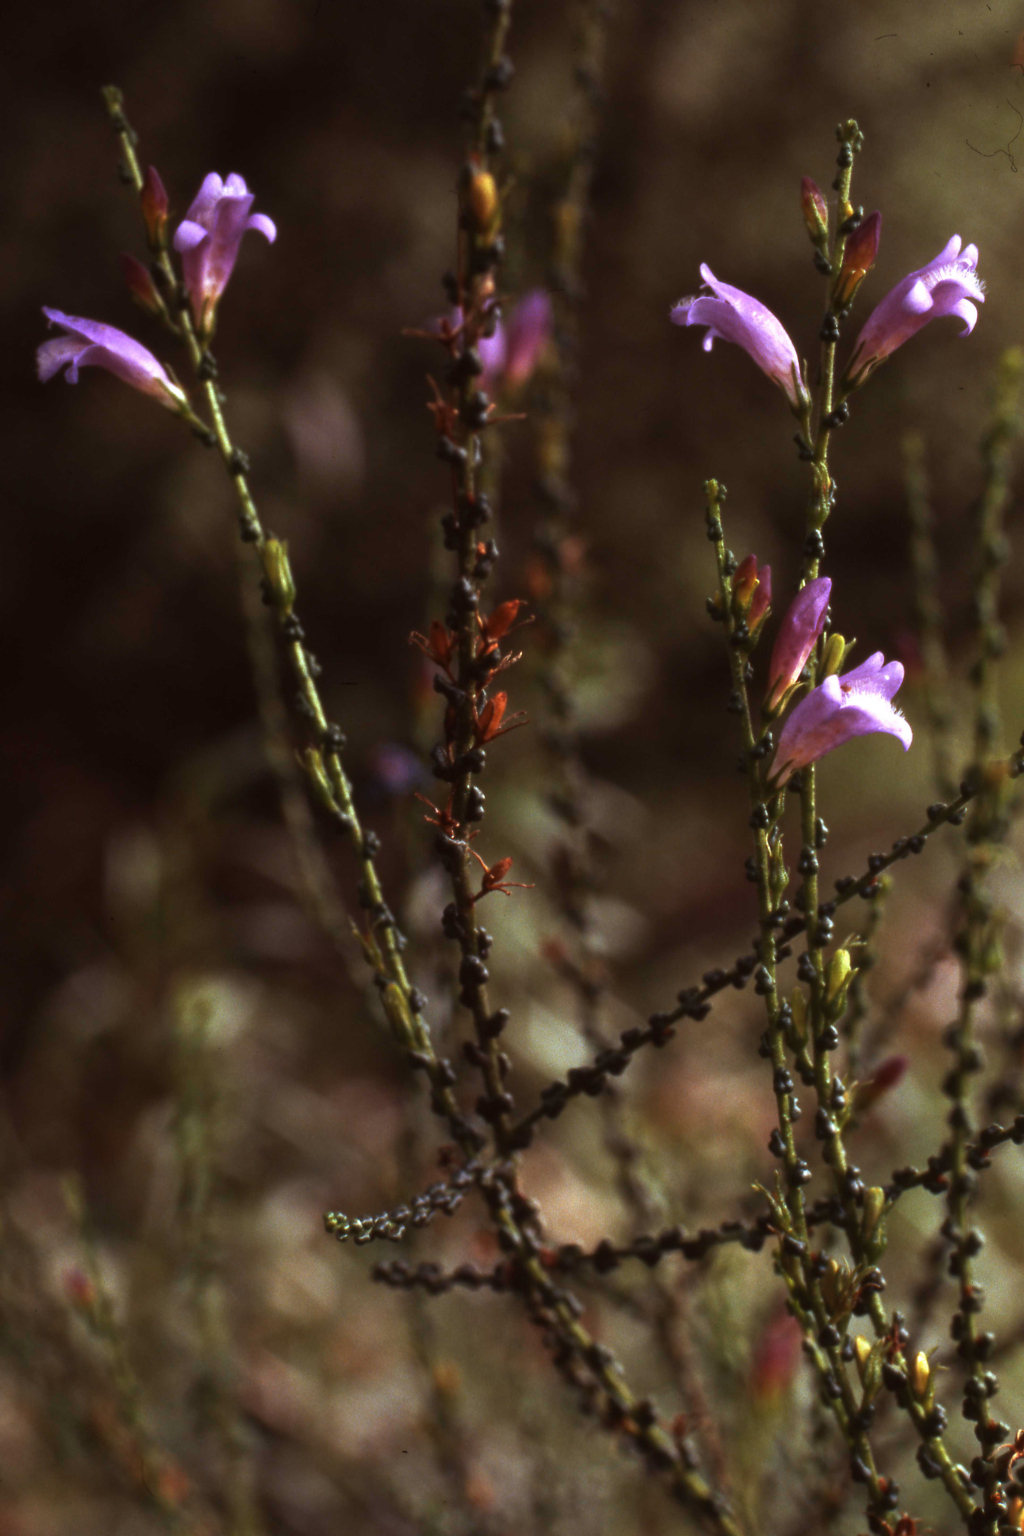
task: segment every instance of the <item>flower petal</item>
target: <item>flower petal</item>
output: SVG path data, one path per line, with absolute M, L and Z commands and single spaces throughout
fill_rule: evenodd
M 840 677 L 831 676 L 799 702 L 786 719 L 780 732 L 771 774 L 776 785 L 782 787 L 796 770 L 816 761 L 833 749 L 858 735 L 881 733 L 894 735 L 907 751 L 912 741 L 911 726 L 890 701 L 903 681 L 904 670 L 900 662 L 885 663 L 881 652 L 870 657 L 856 669 Z
M 37 376 L 41 382 L 47 382 L 63 367 L 68 364 L 73 364 L 78 355 L 88 345 L 72 335 L 50 338 L 39 346 L 36 353 Z M 71 383 L 77 382 L 77 368 L 69 370 L 66 376 Z
M 174 249 L 180 252 L 192 251 L 204 240 L 209 238 L 209 230 L 202 225 L 190 219 L 185 219 L 178 227 L 173 238 Z
M 919 276 L 902 297 L 902 309 L 916 315 L 926 314 L 932 307 L 932 298 L 930 290 L 923 280 Z
M 224 190 L 224 183 L 218 173 L 210 172 L 204 179 L 199 190 L 186 215 L 186 219 L 205 225 L 207 217 L 215 208 Z
M 677 324 L 708 326 L 708 332 L 703 341 L 704 350 L 710 350 L 716 336 L 742 347 L 768 377 L 784 391 L 794 411 L 798 411 L 805 397 L 800 378 L 800 362 L 793 343 L 779 320 L 765 305 L 751 295 L 717 279 L 705 262 L 700 269 L 702 278 L 713 293 L 682 300 L 671 310 L 670 319 Z
M 277 235 L 276 224 L 266 215 L 257 213 L 250 215 L 244 229 L 259 232 L 272 244 L 276 241 Z

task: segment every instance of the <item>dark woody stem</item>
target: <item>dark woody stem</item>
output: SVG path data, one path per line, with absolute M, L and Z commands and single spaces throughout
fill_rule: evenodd
M 1005 636 L 998 619 L 999 573 L 1008 556 L 1002 520 L 1009 497 L 1010 452 L 1019 428 L 1019 389 L 1024 356 L 1015 348 L 1003 356 L 997 378 L 994 421 L 983 443 L 985 478 L 978 509 L 974 607 L 979 653 L 971 674 L 975 690 L 974 775 L 984 784 L 969 825 L 966 869 L 959 883 L 964 918 L 957 943 L 964 963 L 960 1010 L 946 1037 L 955 1061 L 942 1086 L 950 1101 L 948 1154 L 951 1165 L 946 1219 L 941 1232 L 951 1245 L 948 1269 L 959 1285 L 958 1306 L 951 1325 L 958 1353 L 967 1367 L 962 1413 L 971 1422 L 982 1453 L 972 1468 L 972 1478 L 983 1491 L 985 1516 L 974 1536 L 994 1536 L 1007 1507 L 992 1452 L 1010 1434 L 1009 1426 L 995 1418 L 987 1404 L 998 1388 L 996 1377 L 984 1368 L 988 1353 L 980 1323 L 985 1293 L 974 1277 L 974 1259 L 984 1239 L 969 1223 L 969 1209 L 977 1184 L 977 1173 L 968 1165 L 967 1149 L 974 1132 L 971 1080 L 984 1064 L 976 1042 L 977 1008 L 988 989 L 988 977 L 1001 968 L 1000 917 L 986 888 L 990 869 L 1006 834 L 1006 774 L 990 757 L 998 747 L 1000 732 L 997 661 L 1005 646 Z
M 294 608 L 294 584 L 280 545 L 265 536 L 247 480 L 245 460 L 231 442 L 213 377 L 213 361 L 200 344 L 165 246 L 153 255 L 180 312 L 182 335 L 197 376 L 201 379 L 214 426 L 216 444 L 237 492 L 243 537 L 263 557 L 272 605 L 279 618 L 305 709 L 317 735 L 318 746 L 307 751 L 307 765 L 315 797 L 350 837 L 363 865 L 362 901 L 376 917 L 369 944 L 363 944 L 379 984 L 388 1020 L 415 1065 L 426 1071 L 432 1087 L 432 1107 L 446 1118 L 454 1137 L 469 1160 L 481 1149 L 484 1140 L 460 1112 L 450 1089 L 455 1076 L 449 1064 L 436 1058 L 421 1011 L 423 999 L 408 984 L 392 920 L 380 921 L 387 912 L 374 863 L 375 840 L 361 828 L 340 758 L 337 732 L 327 724 Z M 681 1500 L 722 1536 L 741 1536 L 740 1530 L 704 1479 L 689 1465 L 670 1434 L 659 1423 L 652 1403 L 631 1393 L 613 1356 L 579 1323 L 579 1303 L 553 1280 L 540 1262 L 535 1208 L 517 1192 L 514 1168 L 506 1168 L 486 1182 L 484 1193 L 503 1248 L 511 1256 L 536 1319 L 556 1333 L 555 1358 L 566 1372 L 582 1372 L 600 1388 L 616 1427 L 632 1439 L 652 1470 L 667 1474 Z M 138 195 L 143 181 L 135 151 L 136 136 L 124 116 L 121 93 L 109 87 L 103 97 L 122 148 L 126 177 Z M 507 7 L 500 7 L 489 54 L 493 55 L 507 28 Z M 470 563 L 467 548 L 460 543 L 460 578 Z M 472 491 L 472 458 L 467 453 L 468 489 Z M 493 121 L 489 107 L 480 120 Z
M 849 1115 L 844 1082 L 832 1072 L 829 1053 L 841 1043 L 837 1025 L 844 1004 L 841 995 L 830 1001 L 821 949 L 831 936 L 832 918 L 820 915 L 818 901 L 817 827 L 813 774 L 806 769 L 802 776 L 802 845 L 799 868 L 804 875 L 803 897 L 806 914 L 816 914 L 816 921 L 808 926 L 808 952 L 800 961 L 808 993 L 807 1008 L 812 1059 L 810 1078 L 816 1097 L 815 1135 L 822 1144 L 822 1155 L 832 1172 L 836 1203 L 829 1220 L 842 1226 L 859 1273 L 868 1273 L 880 1258 L 884 1243 L 881 1211 L 885 1209 L 885 1191 L 866 1192 L 858 1170 L 849 1162 L 842 1135 Z M 877 1338 L 889 1338 L 884 1380 L 911 1419 L 922 1444 L 922 1452 L 962 1514 L 968 1516 L 974 1505 L 940 1437 L 943 1424 L 907 1388 L 908 1370 L 899 1333 L 886 1312 L 876 1289 L 868 1290 L 868 1312 Z M 884 1491 L 891 1498 L 891 1486 Z
M 757 969 L 760 953 L 754 947 L 726 969 L 717 968 L 705 973 L 701 984 L 683 988 L 673 1009 L 651 1014 L 646 1027 L 634 1026 L 623 1032 L 617 1045 L 599 1053 L 592 1063 L 570 1070 L 565 1081 L 555 1080 L 541 1092 L 541 1103 L 518 1122 L 511 1133 L 518 1140 L 542 1119 L 556 1119 L 573 1098 L 599 1093 L 602 1080 L 623 1073 L 638 1050 L 650 1045 L 659 1048 L 666 1046 L 675 1034 L 674 1026 L 683 1019 L 703 1020 L 711 1010 L 713 997 L 730 987 L 743 989 Z M 819 904 L 819 916 L 830 916 L 857 896 L 869 901 L 879 893 L 879 876 L 899 861 L 922 852 L 935 832 L 945 826 L 960 826 L 983 787 L 979 780 L 965 780 L 957 797 L 948 803 L 936 802 L 928 807 L 924 823 L 913 833 L 896 839 L 889 852 L 870 855 L 867 871 L 858 876 L 843 876 L 834 882 L 835 896 Z M 777 929 L 776 961 L 789 956 L 789 941 L 805 931 L 808 923 L 804 914 L 797 911 L 786 916 Z M 998 765 L 1008 778 L 1015 779 L 1024 774 L 1024 750 L 1020 749 Z M 749 867 L 752 875 L 757 873 L 752 861 Z
M 794 1129 L 799 1113 L 785 1042 L 793 1024 L 790 1010 L 780 1003 L 776 970 L 776 934 L 787 876 L 782 853 L 780 825 L 785 796 L 770 786 L 763 765 L 771 749 L 771 733 L 754 729 L 747 689 L 751 642 L 745 621 L 734 610 L 732 586 L 735 559 L 725 547 L 721 517 L 725 489 L 714 479 L 705 484 L 707 531 L 715 549 L 720 588 L 716 603 L 726 638 L 732 684 L 731 705 L 738 716 L 747 771 L 759 917 L 759 964 L 754 973 L 756 990 L 764 1000 L 767 1028 L 761 1041 L 761 1054 L 771 1062 L 778 1123 L 770 1148 L 783 1167 L 778 1195 L 772 1202 L 779 1234 L 776 1266 L 788 1289 L 790 1307 L 804 1331 L 805 1347 L 820 1378 L 823 1392 L 849 1450 L 853 1476 L 868 1485 L 871 1510 L 881 1518 L 893 1507 L 891 1486 L 877 1472 L 867 1430 L 870 1423 L 852 1386 L 842 1352 L 843 1336 L 825 1299 L 822 1282 L 825 1273 L 811 1252 L 803 1189 L 813 1174 L 797 1150 Z
M 876 1031 L 869 1036 L 865 1054 L 863 1037 L 865 1024 L 869 1016 L 870 1007 L 867 989 L 867 978 L 877 961 L 877 947 L 875 941 L 884 916 L 888 896 L 892 888 L 892 878 L 884 877 L 877 882 L 877 890 L 868 900 L 868 917 L 860 929 L 861 942 L 857 951 L 855 974 L 849 988 L 848 1005 L 841 1021 L 841 1031 L 846 1047 L 847 1078 L 852 1081 L 859 1080 L 862 1055 L 867 1054 L 870 1065 L 876 1059 L 882 1035 Z
M 863 135 L 854 119 L 837 126 L 836 133 L 840 146 L 833 189 L 838 193 L 838 224 L 830 256 L 831 281 L 829 301 L 819 334 L 821 339 L 819 403 L 815 436 L 811 437 L 810 406 L 806 411 L 798 441 L 803 456 L 809 456 L 812 470 L 813 488 L 809 509 L 800 586 L 817 576 L 824 553 L 822 530 L 832 508 L 834 489 L 828 469 L 828 450 L 832 430 L 844 420 L 845 406 L 841 406 L 837 415 L 834 397 L 835 359 L 840 333 L 840 320 L 844 311 L 837 299 L 838 280 L 841 272 L 847 237 L 856 226 L 856 215 L 847 216 L 854 158 L 863 145 Z
M 598 885 L 589 815 L 590 782 L 581 751 L 572 680 L 580 576 L 568 556 L 570 532 L 580 525 L 573 471 L 575 397 L 579 371 L 580 311 L 585 296 L 582 271 L 599 134 L 610 21 L 614 8 L 610 0 L 584 0 L 576 7 L 571 96 L 566 110 L 559 190 L 552 209 L 550 278 L 553 312 L 553 341 L 536 408 L 531 413 L 538 462 L 537 495 L 543 511 L 533 538 L 534 564 L 542 578 L 534 594 L 533 651 L 541 653 L 536 675 L 546 717 L 538 722 L 549 769 L 546 798 L 559 824 L 552 851 L 554 893 L 563 923 L 563 945 L 556 969 L 573 990 L 579 1028 L 595 1054 L 610 1047 L 606 1015 L 607 966 L 596 943 L 591 902 Z M 681 1288 L 658 1274 L 644 1296 L 658 1344 L 676 1380 L 688 1419 L 696 1426 L 720 1485 L 725 1482 L 713 1424 L 688 1347 Z M 643 1148 L 629 1125 L 627 1100 L 615 1082 L 607 1078 L 595 1106 L 601 1122 L 601 1145 L 611 1164 L 614 1187 L 634 1226 L 648 1229 L 658 1217 L 659 1198 L 645 1175 Z
M 833 189 L 838 193 L 838 225 L 829 258 L 831 272 L 829 304 L 819 333 L 822 342 L 818 394 L 817 431 L 811 455 L 812 494 L 808 512 L 801 585 L 816 577 L 825 551 L 821 531 L 833 507 L 834 491 L 828 464 L 830 433 L 837 421 L 833 414 L 835 355 L 840 335 L 840 308 L 837 298 L 847 236 L 852 227 L 847 214 L 854 157 L 864 141 L 856 121 L 851 120 L 836 127 L 840 146 Z M 821 1045 L 824 975 L 823 946 L 831 935 L 831 919 L 818 914 L 817 850 L 823 843 L 816 811 L 816 770 L 812 763 L 801 773 L 801 824 L 802 846 L 798 868 L 804 879 L 802 899 L 807 921 L 808 953 L 805 963 L 815 1084 L 817 1088 L 819 1116 L 831 1123 L 831 1077 L 826 1054 Z
M 243 542 L 252 546 L 263 566 L 269 603 L 277 619 L 287 660 L 298 690 L 297 706 L 307 722 L 315 744 L 306 749 L 305 765 L 313 797 L 351 843 L 361 866 L 360 902 L 369 915 L 369 932 L 362 941 L 391 1029 L 415 1066 L 425 1071 L 431 1085 L 431 1107 L 448 1122 L 449 1129 L 468 1157 L 476 1154 L 483 1140 L 460 1110 L 451 1090 L 457 1076 L 449 1062 L 436 1058 L 422 1010 L 426 999 L 410 984 L 401 955 L 402 941 L 384 897 L 375 862 L 379 840 L 362 826 L 340 755 L 345 739 L 338 726 L 328 720 L 315 679 L 320 668 L 304 643 L 304 631 L 295 610 L 295 586 L 283 546 L 265 534 L 247 478 L 248 460 L 232 441 L 225 419 L 214 359 L 201 342 L 192 319 L 188 295 L 180 284 L 165 239 L 152 250 L 154 267 L 178 317 L 181 336 L 214 425 L 209 443 L 217 448 L 238 501 L 240 534 Z M 121 148 L 125 180 L 140 197 L 144 183 L 136 151 L 137 136 L 125 117 L 122 93 L 109 86 L 103 90 L 104 103 Z
M 838 977 L 835 997 L 831 998 L 823 952 L 832 938 L 832 912 L 819 906 L 818 852 L 825 842 L 825 828 L 817 813 L 815 768 L 812 763 L 798 776 L 801 796 L 801 850 L 798 868 L 804 880 L 798 900 L 805 914 L 808 952 L 799 959 L 798 975 L 808 989 L 806 1006 L 811 1060 L 808 1066 L 798 1059 L 804 1079 L 814 1088 L 816 1100 L 815 1133 L 834 1180 L 838 1216 L 859 1272 L 868 1273 L 885 1247 L 877 1206 L 884 1205 L 883 1191 L 871 1191 L 870 1206 L 858 1170 L 849 1164 L 842 1135 L 849 1116 L 844 1082 L 832 1072 L 829 1053 L 841 1043 L 837 1026 L 845 1003 Z M 803 581 L 816 577 L 824 550 L 820 532 L 833 504 L 834 489 L 828 470 L 829 433 L 841 418 L 834 411 L 834 365 L 842 312 L 839 293 L 846 238 L 855 216 L 848 212 L 853 158 L 863 140 L 856 123 L 850 122 L 837 129 L 840 140 L 839 172 L 833 184 L 839 195 L 839 226 L 832 251 L 830 300 L 823 327 L 817 434 L 812 460 L 813 489 L 804 554 Z M 867 1292 L 869 1312 L 877 1337 L 887 1339 L 887 1370 L 899 1402 L 907 1410 L 922 1441 L 922 1452 L 963 1515 L 969 1514 L 974 1505 L 938 1435 L 942 1427 L 905 1388 L 908 1367 L 902 1353 L 903 1336 L 889 1318 L 874 1287 Z M 872 1510 L 880 1518 L 893 1497 L 891 1485 L 877 1484 L 858 1467 L 857 1475 L 870 1484 Z M 865 1398 L 861 1418 L 871 1407 Z
M 447 699 L 443 747 L 434 751 L 435 774 L 450 785 L 445 827 L 437 837 L 438 852 L 451 883 L 453 901 L 444 914 L 443 930 L 460 948 L 459 1000 L 471 1013 L 476 1040 L 466 1046 L 467 1059 L 481 1072 L 484 1090 L 477 1102 L 478 1111 L 491 1125 L 499 1156 L 509 1151 L 508 1118 L 515 1105 L 504 1081 L 510 1064 L 498 1042 L 509 1015 L 492 1009 L 488 993 L 490 936 L 477 919 L 477 871 L 468 838 L 483 820 L 485 800 L 475 781 L 486 763 L 479 723 L 492 670 L 481 635 L 481 595 L 499 551 L 493 540 L 481 547 L 478 530 L 490 514 L 481 486 L 482 431 L 494 409 L 478 385 L 480 370 L 477 343 L 494 323 L 493 309 L 504 246 L 500 231 L 502 208 L 491 160 L 505 142 L 495 110 L 496 97 L 512 81 L 512 66 L 504 51 L 512 14 L 511 0 L 491 6 L 480 83 L 467 97 L 467 114 L 472 118 L 471 150 L 461 177 L 454 298 L 462 315 L 462 327 L 451 345 L 450 394 L 443 416 L 438 408 L 439 456 L 451 465 L 453 509 L 446 521 L 446 543 L 455 550 L 457 571 L 445 624 L 455 638 L 456 660 L 454 683 L 436 682 Z
M 652 1268 L 665 1256 L 678 1252 L 687 1261 L 700 1262 L 716 1247 L 735 1243 L 749 1252 L 760 1253 L 774 1232 L 772 1213 L 766 1211 L 747 1221 L 732 1218 L 713 1228 L 703 1228 L 689 1234 L 676 1224 L 652 1233 L 640 1233 L 622 1246 L 604 1239 L 590 1252 L 573 1243 L 559 1246 L 550 1267 L 568 1273 L 576 1273 L 590 1265 L 600 1274 L 611 1272 L 627 1259 L 635 1259 Z M 947 1193 L 952 1159 L 949 1150 L 929 1158 L 926 1166 L 920 1169 L 910 1165 L 894 1170 L 883 1189 L 885 1214 L 911 1189 L 924 1189 L 937 1197 Z M 991 1166 L 991 1153 L 998 1147 L 1013 1144 L 1024 1145 L 1024 1114 L 1019 1114 L 1009 1126 L 993 1123 L 985 1127 L 967 1149 L 967 1162 L 972 1169 L 983 1170 Z M 841 1224 L 844 1216 L 835 1196 L 821 1196 L 805 1208 L 805 1221 L 809 1231 L 826 1224 Z

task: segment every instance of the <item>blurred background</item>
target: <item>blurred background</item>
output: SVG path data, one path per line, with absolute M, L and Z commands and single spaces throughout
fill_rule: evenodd
M 84 0 L 8 18 L 1 252 L 6 509 L 0 597 L 7 697 L 0 721 L 4 816 L 2 1015 L 5 1352 L 0 1367 L 0 1529 L 5 1536 L 188 1531 L 648 1531 L 680 1529 L 680 1511 L 576 1409 L 515 1302 L 488 1294 L 423 1301 L 370 1284 L 376 1250 L 338 1249 L 323 1236 L 321 1212 L 384 1210 L 436 1177 L 438 1133 L 379 1021 L 357 958 L 312 918 L 261 744 L 240 604 L 235 509 L 219 466 L 170 416 L 99 371 L 42 387 L 32 373 L 45 304 L 121 326 L 186 371 L 121 285 L 118 252 L 145 253 L 98 92 L 114 81 L 180 217 L 208 170 L 241 172 L 280 231 L 275 247 L 247 240 L 221 312 L 216 347 L 234 437 L 249 453 L 264 524 L 289 541 L 304 620 L 365 816 L 385 841 L 382 867 L 448 1054 L 457 1051 L 450 956 L 438 935 L 443 886 L 415 800 L 438 718 L 407 636 L 436 613 L 437 525 L 447 490 L 424 406 L 437 353 L 404 335 L 444 308 L 439 276 L 453 261 L 462 90 L 478 75 L 479 6 L 466 0 L 392 0 L 377 7 L 252 0 L 130 7 Z M 669 326 L 669 306 L 698 287 L 700 262 L 768 304 L 812 358 L 823 297 L 800 216 L 800 176 L 831 184 L 837 119 L 856 115 L 866 135 L 853 201 L 883 213 L 882 247 L 858 314 L 957 234 L 979 245 L 988 301 L 969 341 L 948 321 L 929 327 L 879 372 L 832 447 L 840 502 L 826 533 L 836 627 L 908 665 L 905 712 L 921 721 L 900 439 L 912 428 L 926 439 L 954 667 L 963 679 L 970 659 L 970 513 L 999 351 L 1024 337 L 1020 250 L 1024 9 L 1015 3 L 621 0 L 614 6 L 583 276 L 575 464 L 580 603 L 571 666 L 590 786 L 593 934 L 609 979 L 603 1022 L 616 1033 L 749 945 L 746 812 L 719 638 L 704 614 L 713 571 L 703 530 L 701 480 L 725 480 L 730 547 L 772 563 L 778 611 L 796 580 L 808 488 L 783 400 L 739 350 Z M 807 1530 L 793 1467 L 812 1466 L 819 1496 L 841 1465 L 829 1440 L 771 1449 L 793 1394 L 812 1397 L 777 1311 L 769 1259 L 725 1250 L 702 1266 L 587 1283 L 587 1314 L 668 1416 L 686 1412 L 707 1464 L 728 1473 L 752 1530 Z M 773 1107 L 757 1052 L 757 999 L 729 991 L 711 1016 L 623 1079 L 623 1108 L 652 1220 L 696 1225 L 755 1210 Z M 528 727 L 489 753 L 484 854 L 536 888 L 490 900 L 495 992 L 510 1009 L 515 1093 L 529 1107 L 546 1079 L 591 1056 L 557 959 L 564 928 L 550 880 L 561 838 L 539 731 Z M 876 1052 L 909 1056 L 907 1075 L 867 1118 L 855 1154 L 873 1178 L 931 1151 L 942 1138 L 940 1034 L 957 994 L 947 935 L 956 843 L 901 867 L 870 985 Z M 510 48 L 517 74 L 505 101 L 510 293 L 545 285 L 573 79 L 573 6 L 517 0 Z M 822 769 L 828 882 L 917 825 L 933 791 L 925 733 L 906 759 L 888 737 L 856 742 Z M 637 1226 L 591 1100 L 579 1101 L 530 1149 L 523 1174 L 557 1242 L 591 1243 Z M 507 426 L 496 597 L 527 596 L 537 521 L 535 436 L 529 420 Z M 1020 1170 L 1011 1153 L 994 1173 L 987 1285 L 994 1326 L 1019 1332 Z M 472 1201 L 410 1244 L 417 1259 L 494 1261 L 480 1206 Z M 1024 723 L 1021 553 L 1005 572 L 1007 742 Z M 894 1267 L 911 1305 L 936 1212 L 914 1194 L 893 1224 Z M 511 705 L 543 715 L 529 628 Z M 342 901 L 351 902 L 355 870 L 344 847 L 322 840 Z M 1024 891 L 1013 855 L 998 876 L 1009 913 L 1024 917 Z M 916 1508 L 941 1532 L 946 1511 L 911 1473 Z M 83 1240 L 65 1192 L 76 1171 L 92 1234 Z M 125 1418 L 125 1370 L 141 1381 L 136 1429 Z M 96 1335 L 96 1274 L 113 1312 Z M 891 1424 L 892 1466 L 908 1454 Z

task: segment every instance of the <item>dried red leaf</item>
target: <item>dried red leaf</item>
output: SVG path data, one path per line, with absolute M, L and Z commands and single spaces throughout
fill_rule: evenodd
M 516 620 L 519 610 L 526 604 L 524 599 L 514 599 L 501 603 L 485 620 L 481 620 L 481 627 L 488 640 L 495 641 L 500 640 L 510 629 Z M 479 546 L 482 552 L 484 546 Z
M 440 621 L 434 619 L 430 625 L 429 636 L 425 636 L 418 632 L 412 632 L 409 637 L 410 643 L 414 644 L 431 660 L 450 674 L 450 666 L 456 647 L 456 637 L 450 634 Z
M 474 738 L 478 744 L 486 743 L 526 722 L 527 717 L 524 712 L 518 712 L 504 720 L 508 702 L 507 694 L 503 691 L 498 693 L 484 705 L 483 709 L 476 715 L 474 722 Z

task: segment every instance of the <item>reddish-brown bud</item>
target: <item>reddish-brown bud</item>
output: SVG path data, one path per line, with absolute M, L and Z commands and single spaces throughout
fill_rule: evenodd
M 836 306 L 845 307 L 851 303 L 861 283 L 875 263 L 879 247 L 881 227 L 881 213 L 876 211 L 863 220 L 847 239 L 840 271 L 835 286 L 833 298 Z
M 801 204 L 805 225 L 814 246 L 820 246 L 827 241 L 828 231 L 828 210 L 825 198 L 817 184 L 810 177 L 803 177 L 801 183 Z
M 151 275 L 147 268 L 133 256 L 128 253 L 120 253 L 120 263 L 123 277 L 132 299 L 143 309 L 152 315 L 160 315 L 164 310 L 163 302 L 156 288 Z
M 169 203 L 168 196 L 158 172 L 151 165 L 146 172 L 140 194 L 140 201 L 143 219 L 151 249 L 160 250 L 166 246 L 166 233 Z
M 751 554 L 744 559 L 735 572 L 732 582 L 732 604 L 735 617 L 745 619 L 750 636 L 754 637 L 768 614 L 771 600 L 771 571 L 769 566 L 759 567 L 755 555 Z
M 894 1055 L 884 1059 L 877 1068 L 872 1078 L 865 1082 L 857 1084 L 853 1099 L 854 1110 L 859 1115 L 865 1113 L 885 1094 L 897 1086 L 904 1076 L 909 1065 L 909 1058 L 904 1055 Z

